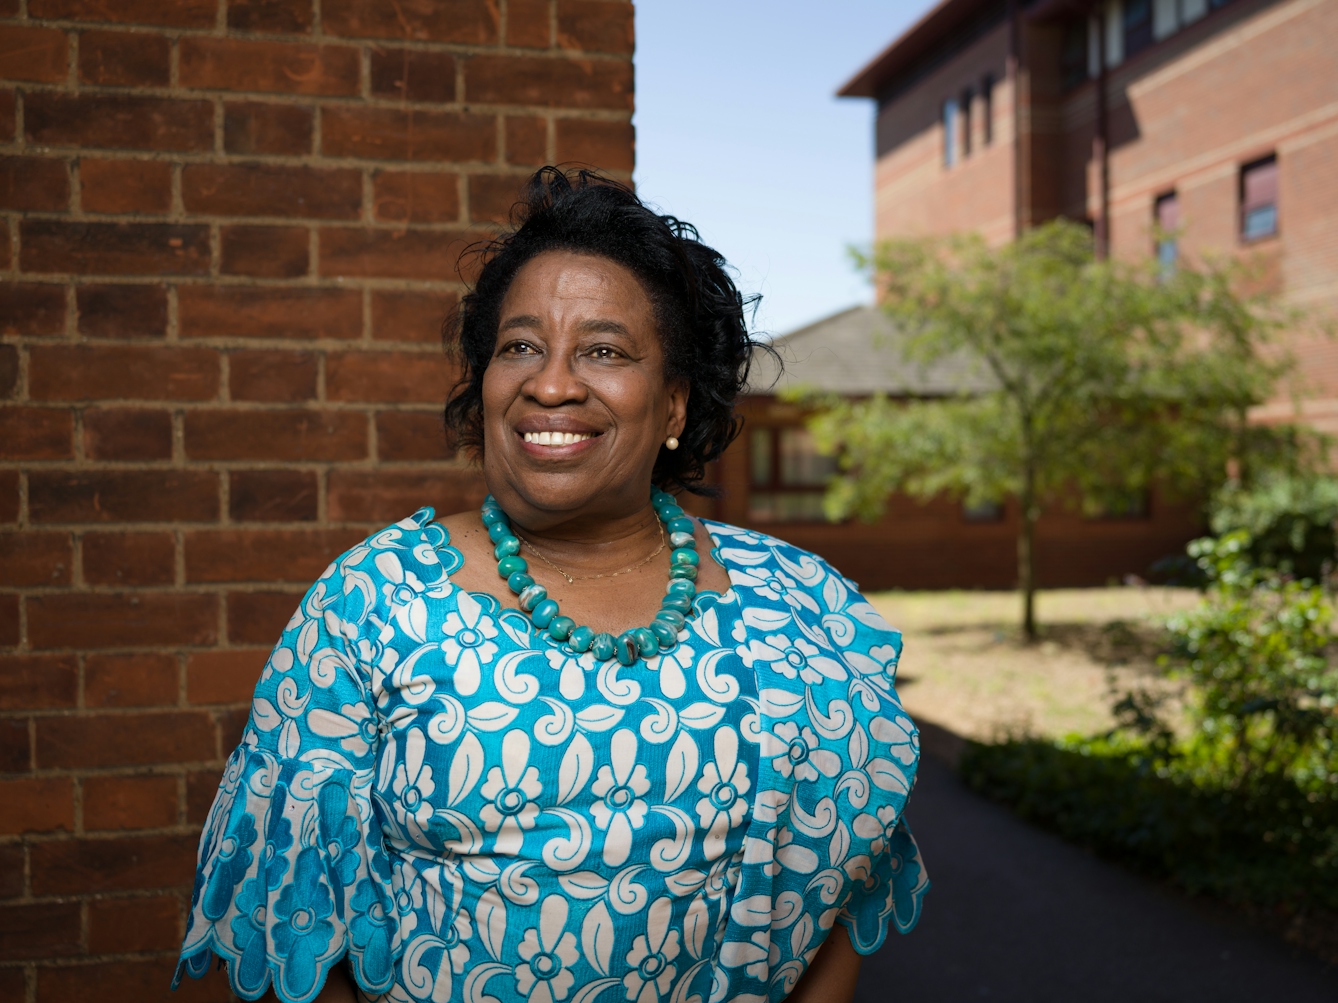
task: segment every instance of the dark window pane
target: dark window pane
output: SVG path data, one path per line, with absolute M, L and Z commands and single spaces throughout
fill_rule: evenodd
M 1153 40 L 1151 0 L 1126 0 L 1123 12 L 1124 46 L 1126 59 L 1151 44 Z
M 980 523 L 1001 521 L 1004 516 L 1004 507 L 1000 502 L 986 501 L 974 505 L 962 504 L 962 516 L 966 521 Z
M 773 477 L 772 450 L 772 430 L 768 428 L 759 428 L 752 430 L 749 440 L 749 453 L 752 485 L 762 487 L 771 485 Z
M 1241 173 L 1241 235 L 1244 240 L 1253 240 L 1275 235 L 1278 230 L 1278 164 L 1274 156 L 1243 166 Z
M 993 108 L 992 103 L 993 89 L 995 81 L 992 74 L 986 74 L 982 81 L 982 104 L 981 108 L 983 141 L 984 145 L 990 145 L 993 141 Z
M 942 122 L 944 137 L 944 165 L 948 167 L 954 166 L 959 158 L 958 132 L 959 128 L 959 108 L 956 100 L 947 100 L 943 106 Z
M 808 430 L 803 428 L 785 428 L 780 431 L 780 484 L 787 486 L 821 486 L 826 484 L 837 470 L 835 457 L 820 455 Z

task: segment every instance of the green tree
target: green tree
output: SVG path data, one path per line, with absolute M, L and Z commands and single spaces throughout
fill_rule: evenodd
M 903 339 L 898 345 L 910 361 L 928 364 L 952 359 L 974 373 L 978 390 L 949 398 L 920 400 L 808 398 L 818 408 L 809 425 L 820 447 L 839 456 L 840 470 L 825 499 L 829 517 L 878 518 L 890 493 L 903 492 L 925 500 L 947 493 L 973 504 L 1017 499 L 1021 513 L 1016 556 L 1024 636 L 1034 640 L 1034 530 L 1044 504 L 1073 501 L 1093 513 L 1125 510 L 1154 486 L 1171 494 L 1206 499 L 1225 478 L 1230 460 L 1246 479 L 1263 464 L 1303 463 L 1305 435 L 1293 427 L 1264 427 L 1247 421 L 1248 409 L 1271 398 L 1290 363 L 1273 338 L 1289 318 L 1265 297 L 1241 294 L 1240 269 L 1226 266 L 1180 267 L 1170 276 L 1148 267 L 1094 259 L 1089 231 L 1074 223 L 1057 220 L 995 250 L 975 236 L 889 242 L 865 262 Z

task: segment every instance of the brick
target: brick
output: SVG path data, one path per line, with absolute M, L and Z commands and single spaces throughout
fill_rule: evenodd
M 631 61 L 601 59 L 553 58 L 503 55 L 470 57 L 465 67 L 466 100 L 476 103 L 509 104 L 586 109 L 602 108 L 632 111 L 633 105 L 633 74 Z
M 0 79 L 52 83 L 64 82 L 67 75 L 67 38 L 65 32 L 58 29 L 7 24 L 0 26 Z
M 11 156 L 0 156 L 0 209 L 27 211 L 63 211 L 69 208 L 69 172 L 65 161 L 51 158 Z
M 253 470 L 249 471 L 232 471 L 229 475 L 229 510 L 231 520 L 241 522 L 277 522 L 314 521 L 317 517 L 318 487 L 315 473 L 308 471 L 282 470 Z
M 83 818 L 85 831 L 161 828 L 176 824 L 178 811 L 177 777 L 165 775 L 87 777 L 83 782 Z
M 0 220 L 0 269 L 9 269 L 11 266 L 11 232 L 9 224 L 7 220 Z
M 165 337 L 168 319 L 168 299 L 166 286 L 108 285 L 82 285 L 77 287 L 78 327 L 79 333 L 93 338 L 160 338 Z
M 25 853 L 23 844 L 13 843 L 0 846 L 0 898 L 14 898 L 24 893 L 24 883 Z M 0 731 L 8 724 L 22 723 L 26 739 L 26 722 L 0 722 Z M 21 995 L 10 996 L 6 994 L 5 999 L 22 999 Z M 0 969 L 4 973 L 15 969 Z
M 186 100 L 124 94 L 112 95 L 85 94 L 31 93 L 24 97 L 24 131 L 29 143 L 44 146 L 69 146 L 192 152 L 209 151 L 213 145 L 213 105 L 208 100 Z
M 225 749 L 230 750 L 237 748 L 241 743 L 250 714 L 250 709 L 249 705 L 245 707 L 220 710 L 215 716 L 218 723 L 220 742 L 220 746 Z
M 0 471 L 0 523 L 12 523 L 17 521 L 19 512 L 19 481 L 18 472 L 13 470 Z
M 85 454 L 89 459 L 133 461 L 170 459 L 172 454 L 172 423 L 170 411 L 161 410 L 122 408 L 93 408 L 84 412 L 83 421 Z
M 13 397 L 17 391 L 20 372 L 19 354 L 17 346 L 10 344 L 0 344 L 0 399 Z
M 220 780 L 219 772 L 215 770 L 187 772 L 187 823 L 198 825 L 204 822 L 216 796 Z
M 299 227 L 251 226 L 224 226 L 220 233 L 220 269 L 225 274 L 272 278 L 293 278 L 305 275 L 309 272 L 309 230 Z
M 135 953 L 176 949 L 180 943 L 180 901 L 172 895 L 95 901 L 88 903 L 88 947 L 91 954 Z
M 496 117 L 469 113 L 383 107 L 340 106 L 327 108 L 322 115 L 322 150 L 327 155 L 403 161 L 492 161 L 496 153 Z
M 189 411 L 185 421 L 186 455 L 195 460 L 292 460 L 312 462 L 365 459 L 367 453 L 367 419 L 357 413 L 301 410 L 256 411 L 225 411 Z
M 0 719 L 0 772 L 25 772 L 32 768 L 29 746 L 29 721 L 25 718 Z M 0 845 L 0 897 L 18 894 L 6 873 L 6 865 L 9 861 L 5 846 Z M 18 877 L 19 891 L 22 887 L 22 867 L 20 854 L 20 873 Z
M 196 653 L 189 658 L 187 669 L 187 699 L 192 704 L 210 704 L 249 703 L 269 654 L 269 648 L 239 648 Z
M 370 55 L 370 81 L 372 94 L 379 97 L 402 101 L 443 104 L 455 101 L 456 66 L 454 57 L 447 52 L 401 49 L 377 48 L 372 49 Z
M 326 360 L 326 393 L 331 401 L 345 401 L 403 403 L 444 401 L 457 376 L 456 367 L 440 352 L 330 352 Z
M 281 635 L 289 619 L 302 602 L 302 593 L 266 592 L 251 592 L 229 593 L 227 600 L 227 627 L 229 642 L 233 644 L 251 644 L 273 646 Z
M 218 519 L 218 475 L 207 471 L 159 469 L 155 470 L 33 471 L 29 476 L 29 513 L 34 522 L 104 523 L 108 522 L 211 521 Z
M 544 119 L 533 116 L 507 116 L 505 123 L 506 162 L 511 165 L 539 167 L 549 160 L 547 152 L 547 124 Z
M 5 596 L 0 594 L 0 647 L 13 647 L 19 644 L 19 620 L 18 597 L 13 595 Z
M 182 198 L 188 212 L 222 215 L 306 217 L 324 219 L 357 219 L 361 212 L 362 192 L 362 173 L 356 170 L 249 164 L 220 165 L 199 164 L 186 166 L 182 173 Z
M 73 416 L 66 411 L 23 407 L 0 408 L 0 459 L 17 460 L 65 459 L 73 456 L 72 446 Z
M 311 152 L 314 116 L 312 109 L 293 105 L 256 102 L 231 102 L 224 105 L 224 148 L 228 153 L 245 155 L 258 154 L 303 155 Z
M 80 82 L 110 86 L 167 87 L 170 81 L 170 42 L 166 37 L 155 34 L 91 30 L 80 33 L 78 68 Z
M 171 164 L 161 161 L 83 159 L 80 166 L 81 204 L 84 210 L 90 212 L 121 213 L 137 212 L 152 213 L 167 213 L 171 207 Z
M 4 585 L 11 587 L 31 586 L 35 587 L 64 585 L 70 583 L 74 552 L 68 534 L 25 532 L 0 532 L 0 566 L 3 570 Z
M 163 711 L 159 712 L 86 714 L 62 717 L 44 717 L 36 720 L 37 762 L 40 769 L 87 769 L 212 760 L 215 756 L 214 729 L 209 715 L 195 711 Z
M 460 215 L 459 176 L 451 173 L 377 172 L 374 181 L 373 207 L 376 218 L 386 222 L 445 223 L 458 222 Z
M 372 295 L 372 337 L 377 340 L 422 343 L 442 343 L 442 325 L 458 305 L 458 297 L 452 292 L 374 291 Z
M 507 10 L 507 44 L 511 46 L 533 48 L 548 48 L 551 44 L 551 17 L 549 0 L 509 0 Z
M 447 513 L 471 509 L 480 505 L 487 492 L 481 476 L 474 470 L 463 469 L 456 471 L 406 471 L 382 470 L 373 472 L 346 470 L 331 471 L 328 489 L 329 518 L 336 521 L 384 523 L 400 520 L 424 505 L 432 505 L 440 512 Z
M 354 47 L 194 36 L 181 39 L 178 51 L 180 85 L 184 87 L 333 96 L 352 96 L 358 93 L 360 70 L 359 51 Z
M 66 895 L 176 887 L 189 884 L 194 867 L 198 838 L 195 834 L 143 836 L 107 839 L 81 839 L 46 842 L 34 845 L 30 852 L 33 891 L 35 895 Z M 86 999 L 108 1000 L 108 996 L 99 990 L 98 984 L 83 984 L 83 991 L 46 995 L 48 972 L 44 970 L 39 977 L 39 999 L 67 1000 Z M 121 997 L 148 999 L 170 983 L 171 969 L 169 964 L 166 979 L 138 997 Z M 125 992 L 126 985 L 102 982 L 102 987 L 115 984 L 119 996 Z
M 296 402 L 314 399 L 317 393 L 318 358 L 312 353 L 268 351 L 238 351 L 229 354 L 229 384 L 231 399 L 270 402 Z
M 602 170 L 631 171 L 634 167 L 635 132 L 631 122 L 576 119 L 558 119 L 556 125 L 556 160 L 560 163 L 579 163 L 592 165 Z
M 322 0 L 322 27 L 327 33 L 349 37 L 380 38 L 400 38 L 412 40 L 484 44 L 496 42 L 498 33 L 498 5 L 490 0 L 457 0 L 449 4 L 434 0 L 404 0 L 391 4 L 378 0 Z
M 161 997 L 173 978 L 176 961 L 174 953 L 172 957 L 101 962 L 84 965 L 38 968 L 37 1003 L 63 1003 L 74 1000 L 96 1000 L 100 1003 L 136 1003 Z M 183 978 L 181 986 L 171 994 L 172 1003 L 229 1003 L 236 998 L 230 995 L 228 977 L 222 971 L 212 971 L 202 979 Z
M 309 33 L 313 25 L 312 0 L 230 0 L 227 9 L 227 21 L 229 28 L 242 31 L 287 34 Z
M 15 137 L 17 125 L 16 118 L 16 103 L 14 91 L 0 88 L 0 142 L 7 143 L 11 142 Z
M 43 710 L 73 708 L 77 705 L 78 671 L 77 659 L 72 655 L 0 655 L 0 710 Z
M 25 969 L 19 966 L 10 966 L 0 969 L 0 999 L 19 1001 L 26 998 Z M 21 854 L 23 848 L 15 847 Z M 22 877 L 20 869 L 19 880 Z
M 86 582 L 93 585 L 136 586 L 171 585 L 175 577 L 175 544 L 171 533 L 90 533 L 83 537 L 81 546 L 83 575 Z
M 470 244 L 482 238 L 481 234 L 466 232 L 447 232 L 412 230 L 325 228 L 320 231 L 320 271 L 323 276 L 354 278 L 384 277 L 402 279 L 453 280 L 461 276 L 458 270 L 461 255 Z
M 362 300 L 360 291 L 343 289 L 260 289 L 240 287 L 191 286 L 179 289 L 179 324 L 182 337 L 238 337 L 304 339 L 350 339 L 362 337 Z
M 470 217 L 474 223 L 506 223 L 523 195 L 528 178 L 503 175 L 474 175 L 469 178 L 470 204 Z
M 66 300 L 65 289 L 62 285 L 7 282 L 0 285 L 0 334 L 16 336 L 56 336 L 64 333 L 66 320 Z
M 455 457 L 456 450 L 445 429 L 442 415 L 438 412 L 406 412 L 393 411 L 377 413 L 376 420 L 377 451 L 380 461 L 430 461 L 449 460 Z
M 217 0 L 30 0 L 28 7 L 29 16 L 34 18 L 147 24 L 186 28 L 208 28 L 214 25 L 217 14 Z
M 634 49 L 634 15 L 632 3 L 610 3 L 605 0 L 557 0 L 557 43 L 562 48 L 630 56 Z
M 113 707 L 143 707 L 173 705 L 178 702 L 178 669 L 176 656 L 160 653 L 87 655 L 85 659 L 84 686 L 85 705 L 92 708 Z
M 91 400 L 125 398 L 152 400 L 209 400 L 217 397 L 219 382 L 218 354 L 210 349 L 194 348 L 114 346 L 34 346 L 30 351 L 29 374 L 29 394 L 37 400 Z
M 159 223 L 73 223 L 29 219 L 21 222 L 22 270 L 29 272 L 75 272 L 87 275 L 203 275 L 211 265 L 208 226 Z
M 319 576 L 334 557 L 363 538 L 357 530 L 326 530 L 308 529 L 274 530 L 249 529 L 186 533 L 186 579 L 191 583 L 274 582 L 310 583 Z
M 21 904 L 0 906 L 0 960 L 25 960 L 81 953 L 80 906 L 78 902 Z
M 0 815 L 0 835 L 15 835 L 29 832 L 74 831 L 73 782 L 67 777 L 52 778 L 28 778 L 0 780 L 0 804 L 4 804 L 5 810 Z M 6 927 L 6 910 L 0 910 L 0 944 L 5 944 L 13 930 Z M 0 948 L 0 957 L 11 958 L 16 956 L 8 952 L 7 946 Z

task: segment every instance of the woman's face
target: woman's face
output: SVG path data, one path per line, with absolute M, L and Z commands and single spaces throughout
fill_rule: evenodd
M 608 258 L 553 250 L 534 257 L 518 271 L 501 305 L 495 351 L 483 379 L 484 473 L 489 489 L 520 524 L 536 528 L 583 516 L 629 514 L 647 505 L 652 469 L 665 438 L 682 433 L 688 390 L 687 385 L 666 385 L 663 350 L 649 299 L 635 273 Z

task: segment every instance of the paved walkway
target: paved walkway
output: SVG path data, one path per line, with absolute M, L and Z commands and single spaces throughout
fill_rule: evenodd
M 967 790 L 943 761 L 926 756 L 907 816 L 921 846 L 933 884 L 920 925 L 907 937 L 891 934 L 884 948 L 864 962 L 855 1003 L 952 1003 L 987 1000 L 997 1003 L 1161 1003 L 1273 1003 L 1338 1002 L 1338 973 L 1242 925 L 1234 916 L 1217 914 L 1125 872 L 1018 820 L 1009 812 Z

